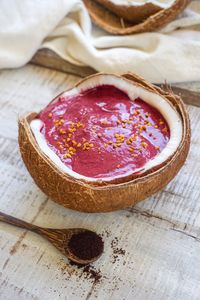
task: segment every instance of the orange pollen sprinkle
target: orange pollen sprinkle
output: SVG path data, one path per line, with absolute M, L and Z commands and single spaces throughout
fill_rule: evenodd
M 72 156 L 70 153 L 66 153 L 63 157 L 64 159 L 69 158 L 73 157 Z
M 119 140 L 124 141 L 125 137 L 124 134 L 117 134 L 116 132 L 115 137 L 118 141 Z
M 146 130 L 146 126 L 144 125 L 143 124 L 142 128 L 145 132 Z
M 143 148 L 147 148 L 148 146 L 149 145 L 145 142 L 142 142 L 141 145 Z
M 131 139 L 128 139 L 126 142 L 127 145 L 131 145 L 132 143 Z
M 61 126 L 64 122 L 63 118 L 62 120 L 56 120 L 54 124 L 56 126 L 54 127 L 58 127 Z
M 158 127 L 158 125 L 156 125 L 153 127 L 157 129 Z
M 69 128 L 69 132 L 71 133 L 76 131 L 76 128 Z
M 88 142 L 85 142 L 83 145 L 83 150 L 88 150 L 93 147 L 93 144 Z
M 131 141 L 136 141 L 136 139 L 137 139 L 135 135 L 134 134 L 131 138 Z
M 168 131 L 167 127 L 166 127 L 162 129 L 162 132 L 167 132 Z
M 49 113 L 48 116 L 50 118 L 52 118 L 52 113 Z
M 85 126 L 81 123 L 79 121 L 78 123 L 77 121 L 76 126 L 77 128 L 81 128 Z
M 74 153 L 75 151 L 76 153 L 76 149 L 72 147 L 69 147 L 69 151 Z
M 117 138 L 116 141 L 116 143 L 120 144 L 119 143 L 121 144 L 122 143 L 124 142 L 124 138 Z
M 144 131 L 142 130 L 144 129 L 140 126 L 138 126 L 139 133 L 140 132 Z
M 133 152 L 135 149 L 132 145 L 128 150 L 129 152 Z
M 63 135 L 61 134 L 66 134 L 66 131 L 65 130 L 61 128 L 59 131 L 60 134 Z

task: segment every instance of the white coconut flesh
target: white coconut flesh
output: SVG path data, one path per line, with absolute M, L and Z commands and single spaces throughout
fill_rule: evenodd
M 156 6 L 161 8 L 162 9 L 166 9 L 170 7 L 174 4 L 175 0 L 109 0 L 114 4 L 120 6 L 142 6 L 150 3 L 155 5 Z
M 182 139 L 183 129 L 181 116 L 177 112 L 173 106 L 163 97 L 155 93 L 149 91 L 142 87 L 138 86 L 133 83 L 126 80 L 119 76 L 106 74 L 100 74 L 95 76 L 90 77 L 83 81 L 76 87 L 62 94 L 62 96 L 66 98 L 78 95 L 83 92 L 102 85 L 111 85 L 126 93 L 131 101 L 133 101 L 138 98 L 142 99 L 145 102 L 159 111 L 166 121 L 170 130 L 170 138 L 164 149 L 152 159 L 147 161 L 146 164 L 139 168 L 127 173 L 115 176 L 98 178 L 87 177 L 76 172 L 63 163 L 59 157 L 48 145 L 45 136 L 41 133 L 41 129 L 44 125 L 40 119 L 31 120 L 30 127 L 40 150 L 46 155 L 59 170 L 74 178 L 89 181 L 111 181 L 118 178 L 126 177 L 135 173 L 141 174 L 163 163 L 177 151 Z M 57 102 L 57 99 L 53 100 Z

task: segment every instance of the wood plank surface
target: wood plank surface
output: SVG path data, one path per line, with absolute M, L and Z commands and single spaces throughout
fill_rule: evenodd
M 105 244 L 105 252 L 100 260 L 93 265 L 96 270 L 100 270 L 102 277 L 97 283 L 81 269 L 71 265 L 57 250 L 46 241 L 35 234 L 0 223 L 0 300 L 26 299 L 53 300 L 89 299 L 138 300 L 172 300 L 200 300 L 200 157 L 199 153 L 200 145 L 200 108 L 189 105 L 188 108 L 191 120 L 192 132 L 192 143 L 189 157 L 181 171 L 176 177 L 165 189 L 137 205 L 120 211 L 104 214 L 94 214 L 80 213 L 66 209 L 58 205 L 48 198 L 36 187 L 22 162 L 19 152 L 17 140 L 17 117 L 28 111 L 38 111 L 46 105 L 54 96 L 73 85 L 80 78 L 40 67 L 30 65 L 20 69 L 0 72 L 0 210 L 7 213 L 42 226 L 59 228 L 80 226 L 92 229 L 104 234 Z M 112 245 L 116 242 L 115 248 L 121 248 L 126 252 L 115 257 Z
M 71 64 L 70 62 L 66 61 L 59 56 L 54 52 L 49 49 L 44 48 L 46 49 L 40 49 L 33 57 L 31 61 L 31 63 L 36 65 L 45 67 L 62 72 L 72 74 L 77 76 L 84 77 L 95 73 L 96 71 L 92 68 L 83 66 L 79 66 Z
M 77 76 L 84 77 L 95 73 L 96 72 L 93 68 L 82 66 L 77 66 L 70 63 L 66 61 L 60 57 L 55 53 L 52 51 L 48 49 L 40 49 L 34 56 L 31 61 L 31 63 L 40 66 L 46 67 L 51 69 L 56 70 L 70 74 L 73 74 Z M 171 88 L 174 92 L 174 93 L 179 95 L 184 99 L 185 103 L 197 106 L 200 106 L 200 90 L 198 91 L 194 91 L 193 88 L 200 85 L 194 83 L 189 86 L 189 88 L 186 88 L 186 84 L 173 84 Z

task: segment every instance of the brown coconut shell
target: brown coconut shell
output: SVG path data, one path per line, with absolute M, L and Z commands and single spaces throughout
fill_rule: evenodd
M 155 7 L 151 6 L 151 9 L 143 5 L 137 8 L 137 14 L 135 12 L 131 21 L 131 14 L 130 8 L 124 7 L 123 8 L 118 5 L 112 5 L 106 1 L 83 0 L 88 11 L 94 23 L 109 33 L 121 35 L 132 34 L 136 33 L 156 31 L 170 22 L 176 18 L 187 6 L 192 0 L 176 0 L 169 8 L 165 9 L 161 9 L 154 13 Z M 126 19 L 123 15 L 127 15 Z M 144 18 L 145 14 L 148 17 Z M 152 14 L 149 13 L 152 12 Z
M 74 178 L 59 170 L 52 162 L 39 148 L 30 128 L 30 122 L 39 115 L 37 113 L 31 113 L 23 117 L 19 121 L 19 145 L 23 161 L 34 180 L 41 190 L 56 202 L 67 208 L 85 212 L 105 212 L 112 211 L 130 206 L 150 196 L 161 189 L 171 181 L 181 168 L 186 159 L 189 150 L 190 142 L 190 124 L 188 115 L 184 104 L 180 97 L 173 94 L 170 90 L 167 92 L 147 82 L 143 78 L 131 73 L 122 75 L 122 77 L 135 85 L 141 86 L 147 90 L 163 97 L 175 108 L 182 118 L 183 132 L 182 140 L 175 154 L 167 159 L 165 163 L 138 176 L 133 177 L 132 179 L 121 182 L 109 183 L 102 185 L 101 181 L 99 185 L 96 183 L 86 182 Z
M 136 24 L 140 23 L 152 15 L 158 12 L 163 9 L 161 7 L 150 2 L 144 4 L 140 6 L 136 5 L 129 5 L 131 6 L 125 5 L 117 5 L 111 1 L 109 0 L 94 0 L 104 7 L 119 17 L 124 19 L 124 20 L 129 22 L 133 24 Z

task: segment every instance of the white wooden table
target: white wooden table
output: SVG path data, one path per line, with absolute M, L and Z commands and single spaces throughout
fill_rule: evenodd
M 48 198 L 36 187 L 22 162 L 19 152 L 17 140 L 17 119 L 19 115 L 29 111 L 38 111 L 43 107 L 56 95 L 75 83 L 79 79 L 73 76 L 39 67 L 29 65 L 21 69 L 0 72 L 0 211 L 7 213 L 42 226 L 62 228 L 66 227 L 81 226 L 102 232 L 109 231 L 108 237 L 105 236 L 105 252 L 100 260 L 94 264 L 94 268 L 101 270 L 102 278 L 97 284 L 91 279 L 87 278 L 83 270 L 70 265 L 67 260 L 52 246 L 45 240 L 35 234 L 0 223 L 0 300 L 31 299 L 51 300 L 62 299 L 100 299 L 155 300 L 177 299 L 185 300 L 200 299 L 200 107 L 188 106 L 191 119 L 192 131 L 192 144 L 188 160 L 176 178 L 162 191 L 134 207 L 116 212 L 104 214 L 90 214 L 80 213 L 66 209 L 56 204 Z M 113 264 L 113 250 L 110 243 L 116 236 L 119 240 L 117 245 L 126 251 L 125 255 L 119 255 L 117 261 Z M 195 85 L 196 89 L 200 89 L 200 83 Z

